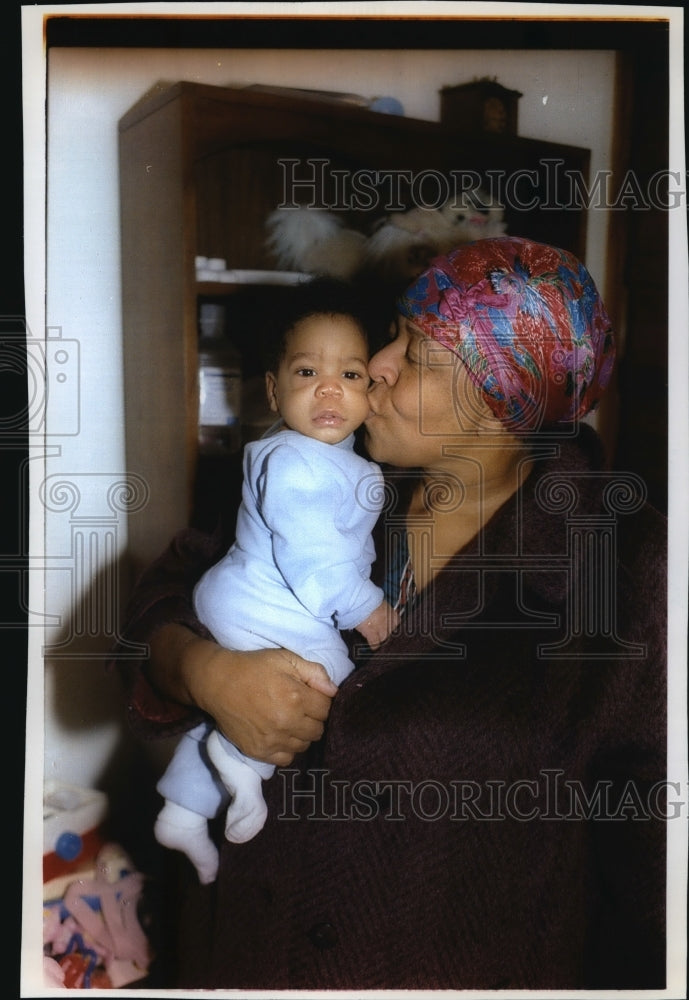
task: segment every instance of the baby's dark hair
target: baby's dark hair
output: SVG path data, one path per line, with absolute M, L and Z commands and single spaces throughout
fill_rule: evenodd
M 276 296 L 271 318 L 264 331 L 262 354 L 264 370 L 275 372 L 286 352 L 288 336 L 299 322 L 313 316 L 347 316 L 352 318 L 360 328 L 368 345 L 370 337 L 370 324 L 365 298 L 355 286 L 341 279 L 319 276 L 282 290 L 281 294 Z

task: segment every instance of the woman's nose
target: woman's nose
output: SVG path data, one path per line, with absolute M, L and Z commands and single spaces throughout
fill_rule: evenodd
M 397 352 L 395 346 L 395 342 L 391 342 L 372 356 L 369 362 L 368 369 L 372 384 L 369 388 L 374 388 L 376 382 L 384 382 L 389 385 L 393 385 L 397 380 L 399 372 L 399 365 L 397 359 Z

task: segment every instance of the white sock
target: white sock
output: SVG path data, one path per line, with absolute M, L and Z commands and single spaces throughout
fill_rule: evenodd
M 250 765 L 227 753 L 216 729 L 209 735 L 206 745 L 209 757 L 217 769 L 223 783 L 232 796 L 232 801 L 226 813 L 225 835 L 227 840 L 234 843 L 243 843 L 253 838 L 264 826 L 267 816 L 267 807 L 263 798 L 261 777 Z M 271 771 L 265 764 L 263 770 Z
M 180 851 L 185 854 L 195 867 L 201 884 L 209 884 L 215 881 L 218 869 L 219 857 L 217 848 L 209 836 L 207 819 L 175 803 L 167 801 L 155 821 L 154 834 L 159 843 L 168 848 Z

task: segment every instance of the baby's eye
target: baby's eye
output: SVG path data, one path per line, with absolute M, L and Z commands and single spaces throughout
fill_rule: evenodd
M 353 371 L 345 371 L 343 374 L 345 379 L 354 380 L 364 378 L 361 372 L 351 370 Z
M 313 368 L 308 368 L 305 367 L 297 369 L 296 374 L 300 376 L 307 377 L 313 377 L 316 373 Z

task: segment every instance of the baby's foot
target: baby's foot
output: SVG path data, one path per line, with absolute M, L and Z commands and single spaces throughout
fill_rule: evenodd
M 211 884 L 217 877 L 219 858 L 218 850 L 209 835 L 206 818 L 201 817 L 180 806 L 167 802 L 159 814 L 154 825 L 154 834 L 160 845 L 183 852 L 195 867 L 201 884 Z
M 264 826 L 267 816 L 267 807 L 263 797 L 261 776 L 249 763 L 228 753 L 216 729 L 209 735 L 206 745 L 209 758 L 215 766 L 224 785 L 232 798 L 226 814 L 225 835 L 228 841 L 235 843 L 243 843 L 253 838 Z M 263 769 L 270 773 L 273 769 L 263 765 Z
M 228 808 L 226 816 L 225 836 L 228 841 L 235 843 L 243 843 L 253 838 L 264 826 L 267 816 L 267 808 L 263 798 L 260 794 L 258 799 L 237 796 Z

